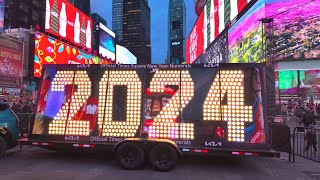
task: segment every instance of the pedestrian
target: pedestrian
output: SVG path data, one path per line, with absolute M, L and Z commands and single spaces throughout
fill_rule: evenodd
M 287 104 L 283 103 L 281 109 L 282 116 L 283 115 L 287 115 L 288 110 L 286 105 Z
M 317 144 L 316 137 L 316 133 L 314 129 L 315 122 L 315 118 L 311 110 L 306 110 L 305 113 L 301 119 L 301 123 L 303 123 L 306 130 L 306 133 L 304 138 L 307 143 L 306 147 L 305 148 L 306 153 L 309 150 L 310 146 L 313 146 L 315 152 L 317 152 L 317 149 L 316 144 Z
M 17 113 L 21 113 L 21 107 L 19 102 L 15 103 L 13 103 L 12 111 L 13 110 L 17 115 Z
M 317 153 L 317 147 L 316 134 L 316 130 L 315 132 L 314 127 L 311 127 L 311 128 L 307 130 L 305 137 L 305 139 L 307 143 L 306 147 L 305 148 L 305 152 L 307 152 L 312 145 L 315 153 L 316 151 Z
M 31 111 L 30 107 L 29 107 L 28 103 L 25 103 L 22 109 L 22 113 L 30 113 Z

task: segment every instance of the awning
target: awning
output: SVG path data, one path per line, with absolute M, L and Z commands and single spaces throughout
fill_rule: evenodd
M 289 60 L 287 61 L 280 61 L 276 63 L 276 71 L 283 70 L 315 70 L 320 69 L 320 60 L 298 60 L 300 61 L 294 60 Z

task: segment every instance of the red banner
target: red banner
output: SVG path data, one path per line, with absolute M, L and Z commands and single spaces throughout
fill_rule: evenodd
M 198 18 L 187 40 L 186 45 L 186 63 L 188 64 L 192 64 L 204 51 L 204 12 L 202 12 Z
M 23 43 L 18 41 L 17 41 L 1 36 L 0 39 L 0 87 L 16 88 L 20 89 L 21 87 L 22 80 L 23 76 Z
M 45 25 L 45 30 L 50 33 L 54 35 L 62 37 L 67 39 L 71 42 L 75 44 L 79 44 L 87 48 L 91 49 L 92 27 L 92 19 L 83 13 L 65 0 L 46 0 L 47 2 L 46 6 Z
M 83 51 L 53 38 L 40 33 L 37 33 L 35 37 L 35 48 L 34 71 L 34 77 L 41 77 L 42 69 L 44 64 L 111 64 L 112 62 L 98 57 L 93 55 L 84 53 Z

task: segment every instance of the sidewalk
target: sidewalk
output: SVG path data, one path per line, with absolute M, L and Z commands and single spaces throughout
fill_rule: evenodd
M 312 180 L 320 180 L 320 163 L 310 160 L 303 158 L 299 156 L 295 156 L 295 162 L 291 162 L 294 168 L 299 171 L 305 174 L 306 176 Z M 281 159 L 288 160 L 289 157 L 287 153 L 281 153 Z

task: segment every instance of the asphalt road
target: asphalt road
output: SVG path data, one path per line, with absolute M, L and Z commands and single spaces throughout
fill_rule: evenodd
M 208 158 L 198 157 L 188 157 L 181 160 L 175 169 L 169 172 L 158 172 L 154 171 L 148 166 L 141 170 L 130 171 L 121 169 L 113 159 L 112 155 L 105 154 L 94 155 L 76 154 L 70 154 L 58 153 L 30 146 L 26 146 L 23 152 L 19 152 L 18 147 L 9 151 L 4 158 L 0 160 L 0 180 L 58 180 L 62 179 L 69 180 L 75 179 L 80 180 L 95 179 L 118 180 L 151 180 L 155 179 L 168 180 L 194 180 L 207 180 L 221 179 L 230 180 L 273 179 L 277 179 L 281 180 L 288 179 L 292 180 L 311 179 L 306 173 L 300 170 L 296 164 L 288 162 L 287 160 L 272 158 L 247 157 L 245 158 L 236 157 L 230 158 L 213 157 Z

